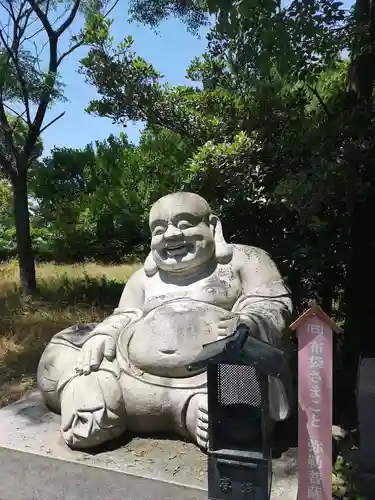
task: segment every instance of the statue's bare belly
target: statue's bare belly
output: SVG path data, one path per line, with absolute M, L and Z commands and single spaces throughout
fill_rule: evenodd
M 161 377 L 185 377 L 193 375 L 187 369 L 187 365 L 195 359 L 203 345 L 217 340 L 218 336 L 217 326 L 221 318 L 229 315 L 227 311 L 219 307 L 204 302 L 194 301 L 188 298 L 181 298 L 168 301 L 150 311 L 138 322 L 132 325 L 119 336 L 119 351 L 129 358 L 132 364 L 142 371 Z
M 179 378 L 192 377 L 192 373 L 188 371 L 187 366 L 199 353 L 203 345 L 217 340 L 219 321 L 224 317 L 230 317 L 230 311 L 240 294 L 241 286 L 239 279 L 234 276 L 230 266 L 219 266 L 212 275 L 183 287 L 175 284 L 162 282 L 159 276 L 155 276 L 147 290 L 143 309 L 144 315 L 141 320 L 129 326 L 120 336 L 118 345 L 120 356 L 128 360 L 130 364 L 144 374 L 149 374 L 153 377 Z

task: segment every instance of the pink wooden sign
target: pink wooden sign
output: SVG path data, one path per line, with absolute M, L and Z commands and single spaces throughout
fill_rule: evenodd
M 312 306 L 290 326 L 293 330 L 297 330 L 298 342 L 298 392 L 299 406 L 298 451 L 299 470 L 298 489 L 298 500 L 332 500 L 332 368 L 333 346 L 333 330 L 338 334 L 341 330 L 324 312 L 314 302 Z

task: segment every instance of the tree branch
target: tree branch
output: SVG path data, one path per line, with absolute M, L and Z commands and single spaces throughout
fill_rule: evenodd
M 46 125 L 40 130 L 40 134 L 42 134 L 45 130 L 56 122 L 65 115 L 65 111 L 61 113 Z
M 104 16 L 104 18 L 107 18 L 112 12 L 118 4 L 119 2 L 119 0 L 115 0 L 114 4 L 110 8 Z
M 37 64 L 38 68 L 38 69 L 42 74 L 42 71 L 40 65 L 40 58 L 45 48 L 49 43 L 48 39 L 38 50 L 38 48 L 35 42 L 33 42 L 33 44 L 35 51 L 35 63 Z
M 48 105 L 50 101 L 52 91 L 56 82 L 57 70 L 57 38 L 54 36 L 50 41 L 50 54 L 49 71 L 45 79 L 45 83 L 44 88 L 41 94 L 39 102 L 33 123 L 32 123 L 26 138 L 24 146 L 24 153 L 28 156 L 30 155 L 33 148 L 39 135 Z
M 16 177 L 17 175 L 17 171 L 10 161 L 0 152 L 0 162 L 1 166 L 4 170 L 7 175 L 11 178 Z
M 1 94 L 0 99 L 0 127 L 3 132 L 4 136 L 4 141 L 5 145 L 14 155 L 17 160 L 19 156 L 19 152 L 14 143 L 13 131 L 10 126 L 5 110 L 3 101 L 3 97 Z M 4 168 L 9 176 L 18 176 L 18 171 L 15 165 L 1 153 L 0 156 L 0 160 Z
M 13 62 L 15 66 L 20 83 L 24 101 L 26 112 L 27 122 L 30 127 L 31 123 L 31 119 L 29 101 L 29 95 L 26 81 L 25 81 L 23 73 L 19 64 L 18 58 L 17 54 L 19 41 L 14 39 L 13 39 L 12 43 L 12 47 L 9 46 L 3 34 L 2 30 L 0 30 L 0 38 L 9 56 Z
M 317 99 L 324 110 L 328 118 L 331 118 L 332 116 L 332 115 L 327 106 L 324 102 L 322 98 L 318 92 L 316 88 L 312 87 L 310 84 L 306 83 L 306 85 L 313 94 Z
M 1 29 L 0 32 L 0 38 L 10 58 L 14 63 L 21 87 L 26 112 L 27 122 L 29 126 L 31 123 L 29 100 L 29 94 L 26 81 L 24 77 L 24 74 L 19 63 L 18 53 L 20 46 L 22 37 L 26 31 L 30 17 L 32 13 L 32 8 L 27 9 L 27 0 L 23 0 L 20 5 L 17 16 L 14 10 L 13 5 L 11 0 L 8 0 L 9 8 L 7 11 L 13 23 L 13 36 L 10 46 L 5 37 Z
M 3 36 L 6 37 L 7 40 L 9 40 L 10 36 L 9 32 L 10 30 L 10 20 L 5 27 L 1 21 L 0 22 L 0 28 L 3 33 Z
M 25 111 L 22 113 L 17 112 L 15 109 L 5 103 L 3 103 L 4 107 L 6 108 L 14 114 L 18 118 L 23 120 L 26 125 L 28 125 L 27 120 L 21 115 L 25 114 Z M 15 128 L 16 127 L 13 127 L 13 131 Z
M 48 15 L 50 6 L 51 0 L 47 0 L 46 4 L 45 13 L 47 15 Z
M 76 43 L 71 47 L 64 53 L 59 57 L 57 65 L 60 66 L 61 63 L 64 59 L 78 48 L 81 46 L 83 46 L 85 42 L 83 38 L 82 40 Z
M 13 8 L 13 2 L 11 0 L 7 0 L 8 3 L 10 8 L 11 14 L 12 19 L 15 20 L 16 18 L 15 12 Z M 24 5 L 25 4 L 21 3 L 19 15 L 21 13 L 24 6 Z
M 32 34 L 26 37 L 22 40 L 24 42 L 33 39 L 33 38 L 44 30 L 44 26 L 43 26 L 37 30 Z M 69 13 L 69 7 L 67 7 L 53 22 L 51 25 L 52 27 L 65 16 L 68 11 Z M 49 5 L 47 5 L 45 10 L 47 15 L 48 11 Z M 30 26 L 35 22 L 38 20 L 35 20 L 31 23 L 30 23 L 28 27 L 30 28 Z
M 52 26 L 53 26 L 59 22 L 60 20 L 64 18 L 66 14 L 70 11 L 70 8 L 67 6 L 61 14 L 56 17 L 52 24 Z
M 18 37 L 18 38 L 21 43 L 21 40 L 26 31 L 27 28 L 30 27 L 29 20 L 32 13 L 33 12 L 31 8 L 24 10 L 24 12 L 20 9 L 19 15 L 17 19 L 17 25 L 19 30 Z M 22 10 L 24 8 L 26 4 L 26 0 L 25 0 L 22 6 Z M 23 20 L 23 24 L 21 26 L 21 20 Z
M 0 4 L 2 8 L 6 11 L 11 18 L 13 18 L 12 11 L 13 10 L 8 9 L 8 8 L 4 3 L 3 1 L 0 1 Z
M 56 81 L 58 65 L 57 54 L 57 50 L 58 34 L 54 30 L 51 25 L 46 14 L 40 8 L 35 0 L 27 0 L 42 23 L 49 37 L 49 64 L 48 73 L 45 78 L 44 85 L 34 119 L 29 129 L 25 142 L 23 150 L 24 155 L 29 157 L 39 135 L 48 105 L 50 101 L 52 91 Z
M 85 41 L 83 39 L 76 43 L 63 54 L 59 57 L 58 62 L 58 67 L 64 59 L 78 48 L 84 45 Z M 67 21 L 65 22 L 69 22 L 69 26 L 74 19 L 74 18 L 78 10 L 81 0 L 76 0 L 76 4 L 73 9 Z M 119 2 L 119 0 L 115 0 L 113 4 L 104 17 L 107 18 L 110 14 L 115 8 Z M 75 7 L 77 7 L 74 15 L 72 19 L 70 21 L 70 18 L 72 15 L 73 11 Z M 64 25 L 62 25 L 59 30 L 56 31 L 59 32 L 61 28 L 62 29 Z M 66 27 L 64 27 L 65 31 Z
M 44 28 L 42 27 L 41 27 L 32 34 L 26 37 L 21 41 L 24 42 L 28 41 L 32 39 L 37 35 L 42 32 Z
M 81 3 L 81 0 L 75 0 L 75 2 L 71 11 L 68 17 L 56 31 L 58 37 L 65 32 L 67 28 L 71 25 L 75 18 L 77 14 L 79 7 Z
M 29 3 L 31 7 L 36 14 L 43 25 L 44 28 L 49 38 L 52 38 L 56 36 L 56 34 L 49 21 L 47 14 L 42 11 L 39 6 L 35 0 L 28 0 Z
M 59 61 L 57 53 L 57 45 L 59 37 L 71 24 L 74 20 L 80 6 L 81 0 L 75 0 L 74 5 L 66 21 L 55 31 L 53 29 L 45 13 L 42 12 L 35 0 L 28 0 L 32 7 L 44 26 L 49 37 L 49 66 L 48 73 L 45 80 L 45 85 L 41 95 L 33 123 L 32 123 L 25 141 L 23 152 L 26 156 L 30 155 L 36 141 L 42 130 L 44 130 L 62 116 L 58 117 L 42 129 L 42 125 L 56 80 Z

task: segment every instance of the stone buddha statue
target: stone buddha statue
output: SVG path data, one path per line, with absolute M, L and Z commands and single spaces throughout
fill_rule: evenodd
M 266 252 L 255 247 L 226 243 L 221 224 L 204 199 L 194 193 L 180 192 L 165 196 L 155 203 L 150 212 L 151 250 L 142 267 L 133 274 L 125 286 L 118 306 L 112 315 L 99 324 L 77 325 L 56 334 L 46 348 L 38 365 L 38 385 L 49 408 L 61 414 L 61 428 L 64 439 L 71 448 L 81 449 L 94 447 L 121 435 L 126 431 L 154 433 L 160 431 L 176 433 L 206 449 L 208 436 L 206 371 L 191 373 L 187 368 L 204 345 L 232 333 L 239 323 L 247 323 L 253 335 L 277 346 L 282 347 L 282 336 L 291 316 L 292 306 L 290 295 L 276 266 Z M 269 378 L 269 403 L 272 421 L 281 421 L 288 417 L 291 408 L 282 380 Z

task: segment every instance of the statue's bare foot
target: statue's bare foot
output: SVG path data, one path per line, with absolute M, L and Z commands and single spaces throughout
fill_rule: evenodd
M 64 439 L 71 448 L 81 449 L 94 447 L 120 436 L 126 429 L 126 411 L 118 381 L 111 373 L 104 371 L 96 371 L 86 376 L 80 375 L 72 379 L 63 390 L 61 401 L 61 426 Z
M 204 449 L 207 449 L 208 445 L 208 409 L 207 394 L 196 394 L 191 399 L 188 406 L 186 416 L 186 421 L 187 427 L 191 436 L 197 444 L 199 446 Z

